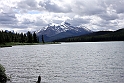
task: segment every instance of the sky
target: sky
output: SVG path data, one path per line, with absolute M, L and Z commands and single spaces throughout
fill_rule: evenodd
M 117 30 L 123 28 L 124 28 L 124 0 L 0 0 L 0 30 L 13 30 L 16 32 L 17 32 L 36 31 L 46 26 L 51 23 L 59 24 L 63 22 L 64 21 L 69 22 L 71 25 L 76 26 L 84 26 L 93 31 Z

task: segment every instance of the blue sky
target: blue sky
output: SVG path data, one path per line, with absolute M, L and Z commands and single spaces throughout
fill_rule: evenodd
M 13 30 L 17 32 L 35 31 L 40 29 L 46 26 L 50 23 L 60 24 L 61 23 L 64 21 L 66 21 L 70 23 L 74 26 L 84 26 L 94 31 L 105 30 L 116 30 L 122 28 L 124 28 L 124 10 L 123 6 L 124 4 L 124 0 L 0 0 L 0 30 Z

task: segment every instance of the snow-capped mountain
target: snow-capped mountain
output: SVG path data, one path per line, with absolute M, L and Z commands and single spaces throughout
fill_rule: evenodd
M 62 38 L 68 37 L 77 36 L 90 33 L 93 32 L 85 27 L 78 26 L 78 27 L 71 26 L 71 24 L 66 22 L 62 22 L 62 23 L 57 25 L 51 24 L 50 24 L 47 26 L 43 28 L 38 31 L 36 31 L 37 36 L 39 37 L 39 41 L 41 42 L 41 38 L 42 40 L 41 36 L 44 35 L 44 40 L 47 41 L 51 41 Z

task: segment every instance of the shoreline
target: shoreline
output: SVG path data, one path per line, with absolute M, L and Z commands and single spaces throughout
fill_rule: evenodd
M 9 47 L 15 46 L 18 45 L 40 45 L 53 44 L 62 44 L 59 42 L 52 42 L 40 43 L 23 43 L 15 42 L 12 42 L 8 43 L 0 44 L 0 48 Z

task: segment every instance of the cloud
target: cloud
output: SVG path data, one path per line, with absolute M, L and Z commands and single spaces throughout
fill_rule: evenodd
M 38 5 L 37 1 L 33 0 L 21 0 L 21 1 L 17 3 L 17 9 L 18 9 L 20 13 L 27 13 L 28 11 L 37 10 L 37 3 Z
M 73 3 L 72 3 L 74 8 L 72 8 L 73 12 L 74 12 L 81 15 L 92 15 L 99 14 L 105 12 L 105 8 L 102 3 L 102 0 L 101 1 L 101 2 L 98 0 L 88 0 L 84 1 L 80 0 L 76 0 L 73 5 Z
M 44 1 L 41 1 L 39 2 L 39 6 L 40 6 L 45 10 L 49 12 L 60 13 L 66 13 L 71 12 L 71 8 L 68 3 L 68 5 L 61 5 L 58 3 L 56 3 L 51 0 L 47 0 L 43 2 Z M 62 2 L 61 4 L 63 4 Z
M 14 24 L 18 22 L 14 14 L 2 13 L 0 13 L 0 24 Z
M 124 0 L 105 0 L 105 2 L 106 6 L 110 6 L 118 13 L 124 13 L 124 7 L 123 9 L 124 1 Z
M 71 23 L 73 26 L 81 25 L 90 23 L 90 18 L 86 18 L 85 16 L 82 17 L 78 15 L 75 15 L 74 17 L 67 20 L 67 22 Z
M 123 6 L 124 4 L 124 0 L 0 0 L 0 29 L 10 29 L 18 31 L 39 30 L 37 29 L 39 29 L 48 25 L 48 24 L 54 22 L 52 23 L 58 24 L 64 21 L 70 22 L 72 25 L 77 26 L 82 25 L 92 30 L 116 30 L 120 28 L 124 28 L 124 23 L 123 19 L 124 15 L 124 10 Z
M 106 14 L 102 14 L 98 15 L 101 19 L 105 20 L 109 20 L 107 21 L 111 20 L 115 20 L 119 18 L 117 14 L 116 13 L 112 14 L 104 13 Z

